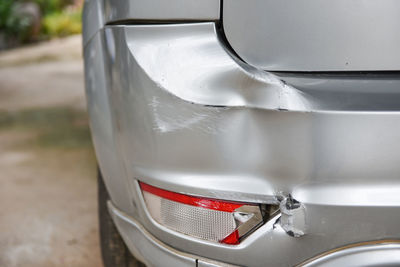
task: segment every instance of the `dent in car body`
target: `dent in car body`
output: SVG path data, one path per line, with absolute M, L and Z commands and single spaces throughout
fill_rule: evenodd
M 103 168 L 115 168 L 120 171 L 106 175 L 107 186 L 116 192 L 110 195 L 114 203 L 126 212 L 135 216 L 154 236 L 178 249 L 222 261 L 251 266 L 263 266 L 266 260 L 272 265 L 292 265 L 335 247 L 354 242 L 398 237 L 399 195 L 390 195 L 391 201 L 376 197 L 374 188 L 378 186 L 380 195 L 386 195 L 398 187 L 400 139 L 398 133 L 400 118 L 397 106 L 392 106 L 391 113 L 384 110 L 392 94 L 388 94 L 387 88 L 370 88 L 374 95 L 381 95 L 383 100 L 370 111 L 367 104 L 355 112 L 352 106 L 352 98 L 335 86 L 330 86 L 331 90 L 321 90 L 312 82 L 303 83 L 303 88 L 291 87 L 288 95 L 280 76 L 262 73 L 238 61 L 223 48 L 212 23 L 188 25 L 107 26 L 104 32 L 104 43 L 95 44 L 95 38 L 88 42 L 88 50 L 104 51 L 103 65 L 108 69 L 102 72 L 93 71 L 93 79 L 101 84 L 89 86 L 91 124 L 99 126 L 93 130 L 97 155 Z M 224 199 L 262 203 L 278 203 L 278 196 L 290 194 L 306 208 L 307 235 L 297 239 L 287 235 L 285 231 L 268 222 L 237 246 L 214 244 L 172 232 L 155 223 L 147 213 L 135 178 L 169 190 L 190 194 Z M 364 83 L 362 78 L 356 77 L 350 80 L 354 86 Z M 382 81 L 392 85 L 398 82 L 395 77 L 389 78 Z M 103 92 L 94 98 L 90 90 L 97 90 L 97 85 Z M 125 202 L 132 200 L 137 204 L 137 212 Z M 361 190 L 351 191 L 361 186 L 373 195 L 367 195 Z M 324 79 L 317 77 L 319 83 L 325 86 Z M 87 66 L 90 70 L 94 62 L 89 60 Z M 307 93 L 307 85 L 316 86 Z M 96 113 L 95 104 L 103 111 Z M 301 79 L 294 76 L 294 83 Z M 208 72 L 210 67 L 216 74 Z

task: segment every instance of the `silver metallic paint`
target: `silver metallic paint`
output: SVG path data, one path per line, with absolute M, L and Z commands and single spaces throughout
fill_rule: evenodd
M 274 110 L 305 111 L 396 111 L 400 110 L 400 101 L 395 100 L 400 97 L 400 75 L 396 74 L 382 76 L 370 74 L 366 75 L 355 74 L 345 77 L 330 75 L 302 75 L 279 74 L 279 76 L 260 70 L 245 64 L 235 57 L 221 44 L 216 27 L 213 23 L 188 24 L 177 25 L 139 26 L 130 31 L 126 31 L 127 45 L 131 53 L 135 53 L 135 59 L 142 70 L 151 78 L 153 83 L 174 95 L 189 102 L 209 106 L 232 107 L 247 107 Z M 186 125 L 171 121 L 159 115 L 156 119 L 158 129 L 165 132 L 179 128 Z M 154 95 L 151 105 L 154 111 L 160 110 L 159 99 Z M 201 118 L 197 118 L 184 122 L 190 124 Z M 213 109 L 216 113 L 220 109 Z M 200 117 L 207 115 L 201 113 Z
M 196 259 L 194 256 L 179 252 L 163 244 L 149 234 L 140 224 L 123 212 L 119 210 L 109 201 L 109 211 L 113 218 L 119 231 L 125 242 L 134 255 L 148 266 L 172 266 L 196 266 Z
M 332 1 L 320 0 L 223 0 L 223 24 L 227 39 L 233 48 L 247 63 L 269 71 L 355 71 L 400 70 L 400 18 L 399 14 L 400 2 L 396 0 L 382 0 L 378 1 L 364 0 L 336 0 Z
M 267 260 L 271 266 L 292 265 L 332 248 L 354 242 L 387 238 L 398 238 L 399 196 L 391 194 L 398 183 L 400 143 L 398 131 L 400 117 L 398 112 L 308 111 L 279 111 L 276 106 L 252 107 L 250 100 L 262 101 L 254 97 L 239 106 L 217 107 L 193 103 L 207 98 L 216 101 L 209 96 L 225 93 L 218 101 L 229 100 L 229 84 L 237 96 L 242 96 L 236 88 L 238 83 L 243 91 L 246 84 L 253 84 L 252 75 L 244 75 L 239 64 L 222 48 L 212 24 L 193 25 L 145 26 L 114 26 L 105 28 L 105 64 L 111 69 L 107 74 L 111 121 L 118 121 L 118 126 L 113 127 L 115 147 L 129 179 L 139 178 L 148 183 L 170 190 L 211 197 L 262 202 L 276 202 L 278 197 L 290 193 L 305 206 L 308 234 L 295 240 L 272 221 L 259 229 L 237 246 L 229 246 L 210 243 L 174 233 L 155 223 L 144 210 L 139 189 L 130 191 L 125 197 L 135 199 L 138 218 L 153 235 L 178 249 L 217 260 L 248 266 L 263 266 Z M 232 72 L 239 75 L 223 75 L 224 86 L 211 82 L 206 90 L 207 68 L 214 65 L 221 75 Z M 370 188 L 369 192 L 375 192 L 372 188 L 381 187 L 380 194 L 390 195 L 390 200 L 365 196 L 363 190 L 350 191 L 359 187 Z M 323 194 L 315 194 L 314 190 L 328 190 Z M 180 41 L 180 50 L 175 49 L 176 40 Z M 148 66 L 156 67 L 159 71 L 155 74 Z M 172 70 L 179 70 L 181 76 L 177 77 Z M 190 83 L 184 80 L 188 77 L 197 83 Z M 343 193 L 343 188 L 348 188 L 351 194 Z M 244 95 L 252 94 L 250 86 Z M 214 58 L 224 59 L 220 65 Z M 271 88 L 255 87 L 260 91 Z M 165 54 L 171 60 L 165 62 Z M 192 98 L 192 102 L 186 101 L 186 97 Z M 204 45 L 196 46 L 191 43 L 199 43 Z M 353 201 L 344 206 L 347 200 Z
M 362 111 L 366 112 L 381 111 L 400 111 L 400 72 L 386 73 L 374 72 L 376 73 L 356 73 L 316 74 L 274 73 L 288 84 L 305 94 L 315 110 L 338 111 Z
M 147 20 L 151 21 L 164 20 L 164 21 L 171 20 L 177 21 L 178 20 L 187 21 L 193 20 L 197 21 L 214 20 L 218 20 L 220 15 L 220 0 L 152 0 L 131 0 L 127 1 L 115 0 L 102 0 L 104 3 L 104 18 L 107 23 L 116 21 L 133 20 Z
M 114 220 L 125 241 L 134 255 L 148 266 L 162 266 L 169 267 L 182 266 L 225 267 L 238 267 L 237 265 L 233 265 L 221 262 L 218 262 L 202 257 L 181 252 L 161 242 L 155 238 L 136 220 L 113 205 L 110 200 L 108 203 L 108 209 Z M 197 260 L 198 265 L 195 264 Z
M 124 168 L 119 157 L 115 141 L 115 121 L 112 117 L 111 108 L 109 101 L 109 93 L 108 66 L 104 64 L 105 60 L 103 51 L 104 43 L 103 32 L 97 32 L 84 49 L 85 61 L 85 82 L 87 105 L 90 118 L 90 126 L 97 159 L 106 185 L 111 198 L 117 206 L 127 212 L 132 212 L 132 204 L 127 190 L 126 189 L 127 180 L 124 172 Z
M 85 0 L 82 15 L 82 34 L 83 38 L 82 42 L 84 47 L 104 25 L 102 2 L 98 0 Z
M 400 116 L 395 98 L 398 79 L 395 75 L 365 78 L 361 76 L 328 78 L 319 76 L 297 77 L 278 76 L 262 72 L 239 61 L 224 48 L 212 23 L 188 25 L 114 26 L 99 31 L 93 38 L 89 38 L 85 50 L 86 87 L 92 132 L 97 156 L 113 203 L 124 212 L 132 216 L 157 238 L 179 250 L 225 262 L 249 266 L 290 266 L 327 251 L 350 243 L 391 238 L 399 239 L 398 225 L 400 204 L 399 187 Z M 152 220 L 145 209 L 141 193 L 135 178 L 166 189 L 197 195 L 262 203 L 276 203 L 290 193 L 305 206 L 308 233 L 299 239 L 288 236 L 274 218 L 248 237 L 238 247 L 207 242 L 169 231 Z M 133 251 L 134 234 L 123 235 Z M 357 96 L 364 94 L 364 88 L 370 94 L 364 96 L 366 103 L 357 102 Z M 125 224 L 126 231 L 135 231 Z
M 349 248 L 336 251 L 337 252 L 330 253 L 305 264 L 300 266 L 308 267 L 321 266 L 327 267 L 346 266 L 350 264 L 353 266 L 375 267 L 390 266 L 399 266 L 400 260 L 400 243 L 387 242 L 380 243 L 356 246 Z M 381 261 L 384 260 L 384 263 Z

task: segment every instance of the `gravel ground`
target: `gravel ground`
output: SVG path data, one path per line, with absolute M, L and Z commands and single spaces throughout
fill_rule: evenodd
M 78 35 L 68 38 L 1 53 L 0 58 L 0 245 L 0 266 L 101 266 L 98 235 L 95 168 L 95 161 L 89 135 L 85 104 L 83 80 L 83 64 L 81 58 L 81 40 Z

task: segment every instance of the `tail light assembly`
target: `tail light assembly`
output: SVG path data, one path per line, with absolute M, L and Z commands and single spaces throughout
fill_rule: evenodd
M 259 227 L 277 212 L 277 206 L 273 205 L 263 205 L 251 203 L 246 203 L 206 198 L 194 196 L 173 192 L 158 188 L 142 182 L 139 182 L 148 212 L 157 223 L 174 231 L 200 239 L 232 245 L 237 245 L 247 236 Z

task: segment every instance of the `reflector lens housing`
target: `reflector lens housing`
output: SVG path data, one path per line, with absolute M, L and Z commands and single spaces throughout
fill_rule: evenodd
M 233 245 L 239 244 L 244 237 L 263 223 L 261 210 L 258 204 L 253 204 L 199 197 L 169 191 L 139 182 L 146 205 L 149 212 L 153 219 L 158 223 L 172 230 L 201 239 Z

